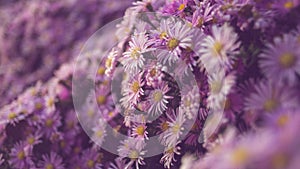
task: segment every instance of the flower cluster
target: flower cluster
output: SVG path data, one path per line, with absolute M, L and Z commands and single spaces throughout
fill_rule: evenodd
M 115 26 L 114 38 L 105 35 L 94 42 L 96 47 L 83 50 L 74 71 L 73 63 L 56 63 L 61 66 L 47 82 L 38 82 L 33 86 L 28 88 L 14 100 L 0 108 L 0 168 L 35 168 L 57 169 L 72 168 L 92 169 L 107 168 L 113 169 L 146 168 L 175 168 L 188 169 L 192 168 L 215 169 L 249 168 L 294 169 L 299 167 L 300 140 L 296 133 L 299 129 L 300 90 L 300 0 L 294 0 L 171 0 L 144 0 L 135 2 L 126 10 L 121 22 Z M 29 13 L 38 16 L 51 12 L 58 15 L 62 4 L 89 13 L 81 20 L 89 23 L 90 18 L 110 15 L 113 10 L 101 9 L 104 2 L 87 1 L 87 6 L 92 6 L 93 10 L 72 1 L 57 3 L 51 2 L 44 4 L 43 12 Z M 21 36 L 28 43 L 38 39 L 37 43 L 41 45 L 39 52 L 54 55 L 58 58 L 66 53 L 55 48 L 65 48 L 68 43 L 55 38 L 62 38 L 60 31 L 53 32 L 54 37 L 48 35 L 47 40 L 60 42 L 49 51 L 49 43 L 45 39 L 33 38 L 30 27 L 21 32 L 29 38 Z M 64 34 L 69 42 L 77 40 L 77 32 L 81 32 L 87 24 L 79 22 L 79 28 Z M 38 54 L 23 42 L 18 47 L 34 57 Z M 89 30 L 104 22 L 98 21 L 88 26 Z M 124 7 L 116 5 L 114 10 L 118 11 Z M 53 23 L 48 21 L 40 25 L 55 24 L 58 19 Z M 26 67 L 25 72 L 36 72 Z M 8 50 L 3 50 L 7 55 L 11 55 Z M 17 27 L 22 25 L 17 19 Z M 60 21 L 59 26 L 67 24 Z M 55 9 L 46 7 L 54 5 Z M 22 60 L 21 64 L 29 64 Z M 107 49 L 108 44 L 114 44 Z M 31 5 L 34 9 L 39 7 Z M 115 6 L 109 3 L 109 7 Z

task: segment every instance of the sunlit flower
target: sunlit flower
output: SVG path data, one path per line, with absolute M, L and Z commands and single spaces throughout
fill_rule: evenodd
M 180 152 L 178 152 L 182 149 L 177 145 L 181 142 L 177 142 L 175 145 L 171 145 L 166 147 L 164 151 L 164 154 L 160 161 L 164 166 L 166 168 L 170 169 L 173 165 L 173 161 L 176 162 L 175 155 L 180 155 Z
M 130 42 L 129 43 L 129 49 L 125 52 L 123 53 L 123 57 L 120 58 L 120 62 L 124 65 L 125 71 L 128 71 L 128 73 L 137 73 L 141 68 L 142 70 L 144 65 L 145 59 L 145 53 L 150 51 L 153 50 L 150 46 L 151 46 L 151 42 L 149 40 L 148 36 L 145 32 L 139 33 L 135 32 L 135 33 L 132 37 Z
M 131 104 L 136 105 L 142 95 L 144 95 L 144 91 L 143 87 L 145 83 L 144 79 L 142 77 L 142 73 L 140 73 L 131 78 L 124 87 L 123 96 L 120 101 L 121 101 L 123 106 L 126 107 L 133 105 Z
M 149 94 L 149 98 L 148 99 L 151 105 L 148 111 L 151 114 L 158 115 L 156 114 L 161 114 L 167 109 L 167 105 L 169 102 L 168 100 L 174 97 L 170 96 L 168 96 L 167 93 L 168 93 L 170 89 L 167 84 L 162 83 Z
M 132 129 L 132 134 L 130 134 L 134 137 L 142 139 L 149 139 L 147 135 L 149 133 L 146 131 L 147 127 L 146 124 L 141 123 L 139 124 L 134 125 Z
M 144 150 L 145 144 L 144 140 L 140 139 L 133 138 L 129 138 L 129 139 L 122 141 L 122 145 L 118 147 L 118 153 L 121 158 L 129 158 L 130 160 L 131 161 L 127 164 L 126 165 L 125 169 L 126 169 L 130 168 L 134 163 L 136 168 L 137 169 L 139 169 L 139 165 L 145 165 L 144 159 L 143 156 L 145 155 L 146 151 Z
M 168 128 L 163 134 L 163 141 L 165 146 L 170 146 L 175 145 L 178 141 L 183 132 L 184 128 L 184 123 L 186 120 L 186 119 L 185 115 L 183 111 L 178 111 L 178 113 L 175 117 L 174 113 L 172 118 L 172 116 L 167 114 L 168 116 L 168 122 L 167 122 L 169 127 Z
M 226 70 L 232 68 L 233 60 L 234 60 L 234 56 L 238 54 L 238 49 L 240 45 L 238 41 L 238 35 L 234 32 L 233 28 L 228 25 L 227 23 L 222 26 L 218 27 L 214 25 L 212 28 L 212 34 L 211 36 L 207 36 L 202 43 L 202 47 L 199 51 L 200 55 L 200 60 L 204 67 L 205 67 L 206 71 L 211 72 L 222 70 Z

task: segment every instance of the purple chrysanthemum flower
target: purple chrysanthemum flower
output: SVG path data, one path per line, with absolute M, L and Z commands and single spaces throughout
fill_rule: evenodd
M 143 68 L 145 60 L 144 54 L 149 51 L 154 50 L 150 47 L 152 44 L 150 40 L 149 42 L 148 34 L 147 36 L 146 32 L 140 32 L 142 33 L 135 32 L 131 39 L 131 40 L 129 43 L 129 47 L 128 51 L 124 52 L 122 58 L 120 58 L 120 62 L 124 65 L 125 69 L 125 71 L 127 71 L 131 72 L 135 74 L 136 73 L 141 69 Z
M 259 55 L 260 58 L 259 65 L 265 75 L 271 80 L 276 78 L 276 82 L 293 84 L 298 80 L 297 75 L 300 75 L 300 45 L 294 35 L 289 34 L 285 34 L 282 38 L 274 38 L 274 44 L 267 44 L 267 49 L 265 49 L 261 55 Z
M 55 111 L 45 115 L 43 118 L 44 126 L 43 125 L 40 129 L 41 133 L 42 133 L 48 138 L 50 138 L 54 135 L 52 134 L 57 134 L 58 130 L 58 127 L 60 127 L 62 123 L 61 122 L 61 117 L 59 113 L 60 112 Z
M 192 40 L 191 29 L 185 22 L 178 20 L 174 19 L 170 19 L 169 24 L 168 23 L 166 29 L 166 34 L 165 38 L 166 42 L 165 42 L 166 47 L 169 52 L 163 55 L 157 58 L 162 61 L 163 61 L 163 63 L 169 62 L 169 64 L 177 60 L 178 60 L 178 56 L 180 56 L 182 49 L 186 49 L 191 47 Z M 163 58 L 167 56 L 164 55 L 172 55 L 167 57 L 172 57 L 168 59 Z
M 160 161 L 164 166 L 164 167 L 170 169 L 173 164 L 174 166 L 173 161 L 176 162 L 175 155 L 180 155 L 180 152 L 178 152 L 182 149 L 177 145 L 181 142 L 177 142 L 176 144 L 167 146 L 164 151 L 164 154 Z
M 134 105 L 136 105 L 138 101 L 139 101 L 141 96 L 144 95 L 144 91 L 143 87 L 145 83 L 144 79 L 142 77 L 142 73 L 140 73 L 130 78 L 126 85 L 123 92 L 123 99 L 122 97 L 120 101 L 121 101 L 123 106 L 126 107 Z
M 11 150 L 10 155 L 9 164 L 14 168 L 30 169 L 33 165 L 33 163 L 30 157 L 31 153 L 30 147 L 24 142 L 19 142 L 18 144 L 17 142 Z
M 88 148 L 90 149 L 86 149 L 82 154 L 82 160 L 81 167 L 84 169 L 100 169 L 101 167 L 101 163 L 100 165 L 101 159 L 101 155 L 94 149 Z
M 143 139 L 147 139 L 147 140 L 149 139 L 147 135 L 148 135 L 148 132 L 146 131 L 147 127 L 146 124 L 142 123 L 138 123 L 140 124 L 133 125 L 132 132 L 131 136 L 136 138 Z
M 207 22 L 209 22 L 213 20 L 214 19 L 214 15 L 216 10 L 215 5 L 211 5 L 211 3 L 207 3 L 204 8 L 200 7 L 196 9 L 196 10 L 193 14 L 192 23 L 194 27 L 196 27 L 203 28 Z
M 167 114 L 168 118 L 168 129 L 162 134 L 163 136 L 162 143 L 166 146 L 175 146 L 183 132 L 184 128 L 184 124 L 186 120 L 186 117 L 183 111 L 182 111 L 180 107 L 177 115 L 173 114 L 173 118 L 172 115 Z
M 293 89 L 286 86 L 281 85 L 277 83 L 269 82 L 264 82 L 262 81 L 255 86 L 255 92 L 251 93 L 245 100 L 245 110 L 249 111 L 260 112 L 265 112 L 269 113 L 271 112 L 275 112 L 280 109 L 289 109 L 297 107 L 298 99 L 293 91 Z
M 98 146 L 101 146 L 104 141 L 104 139 L 106 135 L 106 123 L 104 119 L 99 119 L 97 123 L 96 122 L 96 126 L 92 128 L 93 134 L 91 138 L 94 142 L 96 142 Z
M 43 155 L 42 157 L 42 161 L 40 161 L 39 165 L 39 169 L 65 169 L 62 158 L 54 152 L 51 152 L 50 155 Z
M 143 150 L 146 144 L 144 141 L 145 140 L 134 138 L 129 138 L 129 139 L 122 141 L 122 144 L 118 149 L 119 156 L 122 158 L 129 158 L 130 160 L 131 161 L 127 164 L 126 165 L 125 169 L 126 169 L 130 168 L 134 163 L 136 168 L 137 169 L 139 169 L 139 165 L 145 165 L 145 162 L 142 160 L 144 160 L 143 155 L 145 155 L 146 151 Z
M 149 100 L 150 107 L 148 111 L 149 114 L 157 115 L 158 114 L 162 114 L 167 108 L 167 106 L 166 106 L 169 102 L 168 100 L 174 97 L 170 96 L 168 96 L 167 93 L 168 93 L 170 89 L 166 83 L 162 83 L 152 90 L 148 97 L 148 102 Z

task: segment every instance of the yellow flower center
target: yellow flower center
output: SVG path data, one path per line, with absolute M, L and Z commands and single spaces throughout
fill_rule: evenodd
M 113 117 L 114 113 L 113 111 L 110 111 L 108 114 L 109 117 Z
M 141 49 L 137 47 L 135 48 L 134 48 L 131 52 L 130 56 L 134 59 L 136 60 L 137 59 L 140 57 L 140 51 Z
M 167 33 L 165 32 L 163 32 L 159 35 L 160 39 L 163 39 L 167 37 Z
M 106 103 L 106 96 L 100 95 L 97 97 L 97 100 L 98 104 L 102 105 Z
M 183 102 L 184 106 L 186 107 L 190 107 L 191 106 L 191 102 L 190 99 L 186 98 L 185 98 Z
M 155 76 L 157 72 L 155 68 L 153 68 L 152 70 L 151 68 L 150 75 L 152 77 L 154 77 Z
M 215 53 L 219 55 L 221 52 L 223 48 L 223 44 L 217 41 L 216 41 L 213 46 L 213 48 L 215 52 Z
M 181 126 L 178 124 L 176 124 L 172 127 L 173 133 L 177 133 L 181 130 Z
M 144 126 L 139 126 L 136 128 L 136 132 L 139 136 L 143 136 L 144 134 L 145 129 Z
M 270 112 L 276 108 L 277 106 L 277 100 L 276 100 L 272 98 L 271 99 L 267 99 L 264 104 L 264 106 L 263 106 L 265 111 Z
M 131 90 L 135 93 L 137 93 L 139 91 L 140 87 L 139 83 L 140 82 L 137 81 L 133 82 L 131 86 Z
M 277 120 L 277 125 L 281 127 L 285 126 L 288 122 L 289 120 L 289 116 L 285 114 L 281 115 Z
M 94 110 L 90 109 L 87 113 L 89 117 L 93 117 L 95 113 Z
M 20 151 L 17 155 L 18 159 L 23 160 L 25 157 L 25 152 L 24 151 Z
M 105 62 L 105 64 L 106 68 L 110 68 L 112 65 L 112 59 L 111 58 L 107 58 Z
M 138 159 L 139 155 L 139 153 L 135 150 L 134 150 L 129 153 L 129 157 L 131 160 L 135 160 Z
M 170 148 L 168 148 L 166 152 L 168 154 L 172 154 L 174 152 L 174 148 L 172 147 Z
M 52 127 L 53 125 L 53 120 L 51 119 L 47 119 L 45 124 L 46 124 L 47 127 Z
M 97 137 L 102 137 L 103 136 L 103 132 L 100 130 L 99 129 L 96 133 Z
M 36 109 L 38 110 L 42 109 L 43 105 L 40 103 L 36 103 L 35 106 Z
M 167 122 L 163 122 L 161 125 L 162 130 L 165 131 L 169 128 L 169 126 Z
M 185 4 L 180 4 L 180 6 L 178 8 L 179 11 L 183 10 L 185 8 Z
M 238 148 L 235 150 L 234 151 L 232 155 L 232 162 L 236 165 L 240 165 L 244 164 L 247 160 L 249 156 L 249 154 L 245 148 Z
M 197 26 L 200 27 L 203 25 L 204 21 L 202 17 L 198 19 L 198 21 Z
M 179 44 L 179 40 L 175 39 L 176 38 L 172 38 L 168 41 L 167 45 L 170 50 L 172 50 L 176 48 Z
M 284 53 L 279 59 L 280 64 L 285 68 L 289 68 L 293 66 L 295 62 L 295 58 L 296 59 L 294 55 L 290 53 Z
M 54 166 L 51 164 L 47 164 L 45 167 L 45 169 L 54 169 Z
M 88 168 L 93 168 L 94 166 L 94 161 L 92 160 L 88 160 L 87 163 Z
M 284 7 L 287 9 L 290 9 L 294 7 L 294 3 L 290 1 L 288 1 L 284 3 Z
M 105 71 L 105 68 L 101 66 L 102 67 L 99 67 L 97 72 L 99 76 L 100 75 L 104 75 Z
M 156 102 L 158 102 L 162 100 L 163 96 L 162 92 L 160 91 L 155 91 L 153 95 L 153 100 Z
M 220 92 L 222 88 L 222 82 L 220 81 L 215 81 L 211 83 L 210 86 L 211 92 L 215 94 Z
M 27 140 L 27 142 L 31 145 L 33 145 L 35 141 L 34 137 L 29 137 Z
M 11 120 L 17 117 L 16 113 L 14 112 L 10 112 L 8 115 L 8 119 Z
M 50 107 L 54 105 L 54 100 L 51 98 L 50 97 L 47 101 L 47 105 Z

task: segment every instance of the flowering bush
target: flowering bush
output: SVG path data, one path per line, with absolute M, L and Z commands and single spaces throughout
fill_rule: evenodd
M 215 169 L 250 168 L 299 169 L 300 139 L 295 133 L 299 130 L 300 60 L 300 0 L 274 0 L 270 1 L 240 0 L 227 1 L 215 0 L 145 0 L 135 2 L 126 11 L 124 17 L 98 31 L 88 40 L 75 64 L 63 60 L 56 64 L 61 66 L 47 82 L 38 82 L 33 86 L 28 88 L 14 100 L 0 108 L 0 129 L 1 133 L 0 146 L 0 167 L 5 168 L 43 168 L 47 169 L 80 168 L 84 169 L 101 168 L 123 169 L 134 168 L 175 168 L 188 169 L 192 168 Z M 35 42 L 44 47 L 41 51 L 59 56 L 65 52 L 47 48 L 50 43 Z M 90 16 L 95 17 L 97 8 L 81 20 L 90 19 L 96 23 Z M 77 41 L 70 30 L 70 42 Z M 55 43 L 64 50 L 69 44 L 62 45 Z M 52 34 L 60 37 L 59 31 Z M 28 64 L 25 58 L 21 64 Z M 73 31 L 82 33 L 81 29 Z

